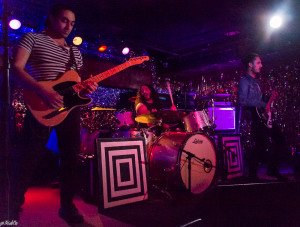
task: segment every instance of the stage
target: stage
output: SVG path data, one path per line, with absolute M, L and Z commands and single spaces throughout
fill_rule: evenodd
M 300 220 L 300 197 L 299 193 L 300 189 L 300 180 L 292 173 L 290 169 L 286 167 L 280 171 L 288 178 L 288 182 L 280 182 L 264 173 L 264 168 L 260 169 L 259 176 L 260 180 L 256 181 L 251 181 L 244 177 L 223 181 L 216 182 L 216 185 L 202 194 L 193 196 L 179 195 L 175 198 L 170 198 L 158 190 L 149 187 L 149 199 L 145 201 L 116 207 L 98 211 L 97 206 L 86 202 L 79 196 L 75 198 L 75 203 L 81 213 L 84 215 L 85 223 L 77 226 L 255 226 L 299 226 Z M 26 194 L 26 200 L 20 215 L 19 226 L 68 226 L 68 224 L 58 217 L 57 212 L 59 208 L 59 191 L 57 187 L 46 185 L 31 187 Z

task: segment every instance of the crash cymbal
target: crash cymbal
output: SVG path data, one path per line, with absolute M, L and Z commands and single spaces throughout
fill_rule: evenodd
M 95 111 L 100 111 L 113 110 L 117 110 L 113 108 L 97 107 L 95 107 L 90 110 Z
M 135 96 L 131 97 L 127 100 L 129 101 L 132 102 L 136 102 L 135 101 L 137 97 Z

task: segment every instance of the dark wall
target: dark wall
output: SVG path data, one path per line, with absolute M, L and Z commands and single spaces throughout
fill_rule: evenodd
M 120 72 L 104 80 L 100 84 L 101 86 L 105 86 L 119 88 L 129 88 L 136 89 L 143 84 L 152 84 L 152 79 L 151 72 L 148 68 L 143 68 L 137 65 L 135 65 Z M 122 63 L 113 63 L 110 61 L 105 61 L 100 59 L 90 58 L 85 58 L 85 70 L 84 72 L 85 76 L 96 75 L 117 66 Z

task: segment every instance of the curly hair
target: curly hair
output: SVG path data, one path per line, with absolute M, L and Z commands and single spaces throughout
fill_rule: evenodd
M 160 109 L 161 107 L 157 92 L 155 90 L 152 85 L 143 84 L 145 85 L 141 85 L 137 92 L 135 103 L 135 107 L 140 103 L 146 103 L 146 100 L 145 99 L 141 93 L 141 88 L 144 86 L 148 87 L 151 92 L 151 97 L 153 101 L 154 104 Z

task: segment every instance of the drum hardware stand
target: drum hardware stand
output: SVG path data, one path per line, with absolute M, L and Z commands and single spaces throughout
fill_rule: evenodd
M 152 182 L 151 187 L 152 189 L 162 194 L 164 198 L 165 198 L 169 201 L 170 201 L 174 200 L 174 197 L 165 189 L 164 189 L 161 187 L 153 183 Z
M 212 111 L 212 123 L 214 126 L 215 122 L 215 105 L 214 98 L 211 99 Z
M 209 173 L 213 167 L 211 161 L 207 159 L 206 161 L 205 158 L 200 159 L 194 154 L 190 152 L 183 150 L 181 151 L 188 155 L 187 156 L 186 158 L 188 161 L 188 190 L 191 194 L 191 159 L 194 158 L 202 164 L 203 164 L 204 170 L 206 173 Z M 208 169 L 206 172 L 205 170 L 206 168 Z
M 159 120 L 158 123 L 148 128 L 141 128 L 141 137 L 142 135 L 145 139 L 148 138 L 149 134 L 148 136 L 148 131 L 149 131 L 157 126 L 161 126 L 162 124 L 162 120 Z

